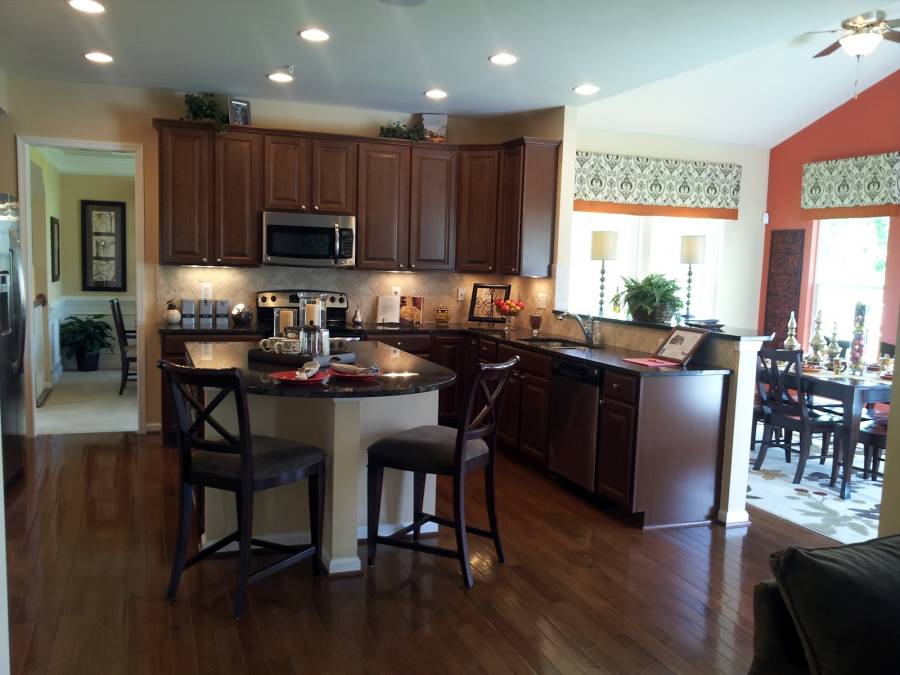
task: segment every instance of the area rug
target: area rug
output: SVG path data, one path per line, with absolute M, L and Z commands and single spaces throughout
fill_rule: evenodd
M 815 443 L 800 484 L 794 485 L 792 481 L 796 470 L 797 453 L 792 453 L 792 463 L 785 462 L 784 451 L 776 447 L 770 448 L 760 471 L 751 469 L 757 453 L 752 453 L 747 496 L 748 504 L 844 543 L 851 543 L 868 540 L 877 536 L 882 489 L 882 476 L 876 480 L 864 479 L 861 468 L 862 450 L 858 451 L 851 481 L 852 497 L 847 500 L 840 499 L 840 482 L 830 488 L 831 459 L 820 465 L 818 456 L 821 449 Z

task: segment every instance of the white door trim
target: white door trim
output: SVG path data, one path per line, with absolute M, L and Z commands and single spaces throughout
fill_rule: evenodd
M 16 135 L 17 153 L 18 191 L 20 219 L 21 251 L 24 267 L 26 304 L 30 307 L 34 297 L 33 288 L 30 209 L 31 184 L 30 177 L 30 147 L 35 146 L 133 152 L 135 156 L 135 210 L 135 245 L 136 285 L 135 293 L 137 344 L 137 371 L 138 433 L 145 433 L 146 417 L 145 384 L 146 380 L 145 361 L 147 335 L 144 312 L 144 199 L 143 144 L 96 141 Z M 26 412 L 26 435 L 32 438 L 35 434 L 36 393 L 32 385 L 31 338 L 33 328 L 31 314 L 29 310 L 26 314 L 26 340 L 24 360 L 25 378 L 25 397 L 30 403 Z

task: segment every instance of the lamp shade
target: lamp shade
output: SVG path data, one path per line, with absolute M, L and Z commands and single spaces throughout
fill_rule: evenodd
M 705 261 L 705 236 L 701 235 L 693 235 L 691 236 L 682 236 L 681 241 L 681 264 L 703 264 Z
M 596 231 L 592 233 L 591 250 L 591 260 L 616 260 L 617 254 L 617 247 L 618 233 L 614 231 Z

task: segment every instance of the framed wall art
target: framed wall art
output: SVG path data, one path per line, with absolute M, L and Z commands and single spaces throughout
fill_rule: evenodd
M 81 200 L 82 224 L 82 291 L 114 292 L 126 292 L 126 275 L 125 236 L 126 208 L 125 202 L 117 202 Z
M 51 249 L 51 282 L 56 282 L 60 280 L 60 256 L 59 245 L 60 241 L 59 220 L 55 217 L 50 217 Z
M 495 313 L 495 300 L 500 299 L 509 299 L 511 285 L 474 283 L 469 312 L 468 321 L 473 322 L 504 323 L 506 318 Z
M 229 98 L 227 102 L 229 120 L 229 124 L 234 125 L 250 125 L 251 121 L 250 110 L 250 101 L 236 98 Z

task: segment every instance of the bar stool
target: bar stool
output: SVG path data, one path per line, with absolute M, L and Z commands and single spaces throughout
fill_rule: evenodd
M 495 504 L 494 466 L 497 426 L 505 385 L 519 358 L 515 357 L 501 364 L 479 363 L 467 402 L 463 424 L 458 429 L 435 425 L 417 427 L 377 441 L 368 448 L 368 514 L 367 531 L 368 565 L 374 567 L 377 543 L 458 559 L 466 588 L 474 586 L 469 564 L 467 533 L 492 538 L 499 562 L 504 560 L 498 528 Z M 414 512 L 412 524 L 387 536 L 378 535 L 383 475 L 384 468 L 414 472 Z M 483 465 L 485 469 L 485 492 L 490 530 L 467 525 L 465 515 L 465 475 Z M 428 473 L 452 476 L 454 519 L 450 519 L 423 512 L 425 481 Z M 453 528 L 456 536 L 457 550 L 419 543 L 420 527 L 429 522 Z M 412 542 L 405 538 L 411 531 L 413 535 Z
M 234 607 L 234 617 L 239 619 L 244 605 L 246 586 L 307 558 L 312 560 L 313 574 L 319 574 L 327 455 L 320 448 L 301 442 L 252 435 L 244 384 L 240 369 L 198 369 L 181 366 L 162 360 L 158 364 L 171 391 L 177 415 L 181 481 L 178 536 L 167 596 L 170 601 L 174 601 L 182 572 L 233 542 L 239 545 L 238 581 Z M 308 478 L 311 544 L 290 546 L 252 538 L 253 495 L 257 492 Z M 234 492 L 238 518 L 238 529 L 185 561 L 194 487 L 207 487 Z M 229 395 L 233 394 L 238 425 L 237 436 L 225 429 L 211 414 Z M 289 554 L 282 559 L 249 575 L 251 546 Z M 202 392 L 205 388 L 219 390 L 206 405 Z M 219 435 L 219 440 L 207 440 L 204 436 L 207 425 Z

